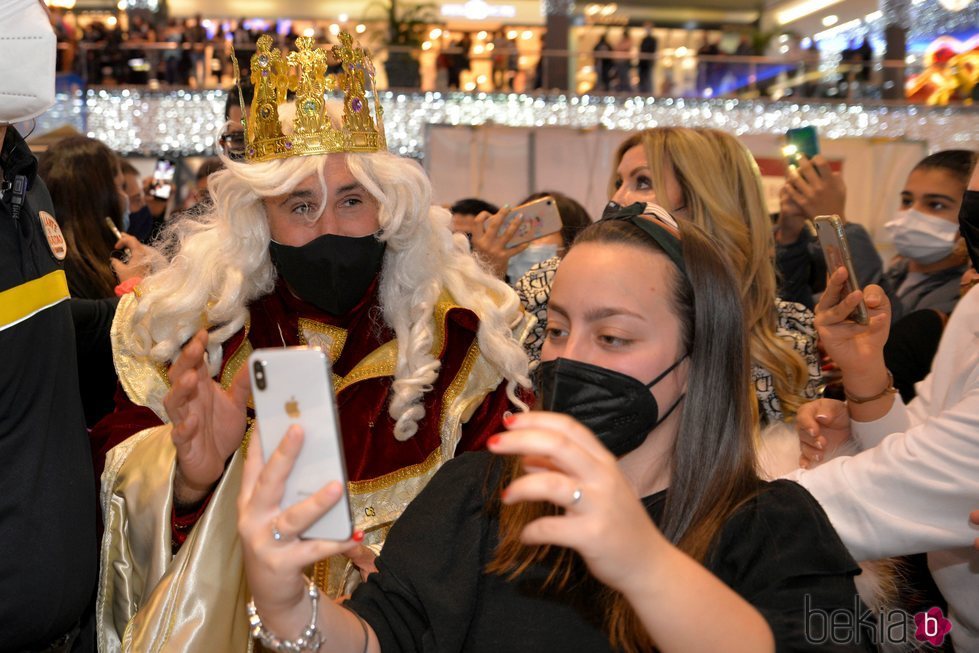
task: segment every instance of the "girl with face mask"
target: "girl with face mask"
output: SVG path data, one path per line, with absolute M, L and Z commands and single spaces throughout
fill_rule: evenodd
M 333 651 L 416 650 L 421 642 L 437 642 L 440 651 L 697 651 L 819 650 L 828 633 L 809 629 L 806 610 L 854 610 L 856 568 L 812 497 L 792 482 L 761 482 L 755 472 L 753 398 L 748 376 L 748 345 L 738 285 L 727 257 L 692 223 L 632 216 L 607 220 L 583 230 L 554 278 L 542 367 L 541 409 L 507 418 L 506 431 L 489 439 L 489 452 L 467 453 L 447 463 L 392 528 L 378 568 L 344 605 L 313 599 L 313 638 L 327 638 Z M 337 501 L 339 485 L 331 482 L 312 498 L 278 513 L 277 498 L 303 441 L 294 430 L 264 466 L 255 439 L 249 450 L 239 501 L 239 524 L 254 619 L 261 619 L 260 637 L 292 637 L 310 623 L 311 593 L 302 573 L 308 562 L 348 549 L 352 543 L 305 540 L 295 537 Z M 875 650 L 866 634 L 852 642 L 833 647 L 838 651 Z M 276 525 L 289 534 L 274 541 Z
M 900 207 L 893 219 L 884 225 L 898 253 L 885 275 L 883 286 L 892 299 L 893 313 L 892 319 L 896 321 L 914 311 L 930 308 L 947 316 L 958 302 L 960 280 L 968 265 L 968 257 L 959 229 L 958 214 L 969 177 L 976 160 L 976 153 L 969 150 L 948 150 L 931 155 L 919 162 L 909 175 L 901 194 Z

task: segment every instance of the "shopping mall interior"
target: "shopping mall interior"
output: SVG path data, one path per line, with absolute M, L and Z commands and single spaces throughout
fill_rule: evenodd
M 0 650 L 28 652 L 213 651 L 701 652 L 979 650 L 979 0 L 0 0 L 0 460 Z
M 976 40 L 979 36 L 979 5 L 963 0 L 792 0 L 761 4 L 747 0 L 691 0 L 680 5 L 636 0 L 606 3 L 575 3 L 570 0 L 440 1 L 436 3 L 274 0 L 233 3 L 220 0 L 48 0 L 58 39 L 58 104 L 41 119 L 34 134 L 68 128 L 99 138 L 136 161 L 147 175 L 158 156 L 182 160 L 177 173 L 186 182 L 201 156 L 213 155 L 221 133 L 225 100 L 236 79 L 231 54 L 246 63 L 260 34 L 270 34 L 283 49 L 302 34 L 328 45 L 344 30 L 374 53 L 377 89 L 387 115 L 388 144 L 394 152 L 420 159 L 434 179 L 439 202 L 450 203 L 459 195 L 495 195 L 501 204 L 560 182 L 594 213 L 605 203 L 606 164 L 620 131 L 671 125 L 719 127 L 747 140 L 771 181 L 784 171 L 778 152 L 786 129 L 816 126 L 826 154 L 848 161 L 843 174 L 871 166 L 884 180 L 921 154 L 976 142 L 979 131 L 972 104 L 979 91 Z M 875 184 L 855 184 L 851 198 L 871 227 L 879 226 L 893 208 L 894 199 L 875 196 Z M 768 185 L 773 204 L 778 183 Z

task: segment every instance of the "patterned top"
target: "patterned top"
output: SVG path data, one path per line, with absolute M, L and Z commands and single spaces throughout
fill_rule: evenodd
M 809 371 L 809 379 L 802 393 L 806 399 L 815 399 L 822 381 L 813 313 L 801 304 L 776 299 L 775 304 L 777 315 L 776 336 L 791 340 L 794 349 L 804 358 Z M 553 257 L 536 265 L 517 281 L 514 287 L 526 311 L 537 318 L 537 324 L 525 340 L 525 347 L 531 360 L 531 368 L 535 369 L 539 361 L 547 324 L 547 304 L 554 275 L 560 262 L 560 257 Z M 784 421 L 780 401 L 775 392 L 773 377 L 767 369 L 752 364 L 752 380 L 758 399 L 762 425 Z

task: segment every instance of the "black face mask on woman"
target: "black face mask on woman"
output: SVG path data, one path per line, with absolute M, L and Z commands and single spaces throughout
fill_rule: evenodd
M 303 246 L 295 247 L 271 241 L 269 247 L 272 260 L 279 274 L 299 298 L 334 316 L 344 315 L 356 306 L 362 299 L 381 269 L 386 243 L 379 241 L 375 234 L 362 237 L 351 237 L 329 234 L 318 237 Z
M 671 414 L 683 398 L 683 393 L 661 417 L 658 404 L 650 389 L 671 372 L 686 358 L 685 354 L 647 385 L 625 374 L 586 363 L 561 358 L 541 363 L 539 371 L 541 401 L 543 410 L 558 412 L 571 416 L 590 429 L 616 457 L 621 457 L 635 449 L 644 442 L 649 433 Z

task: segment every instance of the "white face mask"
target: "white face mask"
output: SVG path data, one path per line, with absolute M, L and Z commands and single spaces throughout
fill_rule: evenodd
M 44 9 L 37 0 L 4 0 L 0 5 L 0 106 L 0 124 L 14 124 L 37 117 L 53 105 L 55 98 L 56 52 L 56 37 Z
M 959 231 L 958 224 L 917 211 L 912 209 L 898 211 L 893 220 L 885 223 L 884 227 L 890 235 L 898 253 L 905 257 L 926 265 L 940 261 L 952 253 Z
M 532 244 L 522 252 L 510 258 L 508 263 L 507 274 L 510 283 L 514 284 L 535 265 L 556 256 L 558 248 L 556 244 Z

